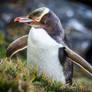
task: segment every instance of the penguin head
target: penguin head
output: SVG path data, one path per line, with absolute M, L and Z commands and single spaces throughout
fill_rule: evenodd
M 28 16 L 24 17 L 19 17 L 15 18 L 14 22 L 15 20 L 15 22 L 26 23 L 30 26 L 39 27 L 40 24 L 41 26 L 42 19 L 44 16 L 48 14 L 50 10 L 48 8 L 44 7 L 40 8 L 37 8 L 39 9 L 33 10 L 30 14 L 29 12 Z
M 15 21 L 22 23 L 26 23 L 31 27 L 43 28 L 44 29 L 50 34 L 54 34 L 59 32 L 57 31 L 60 30 L 61 24 L 59 19 L 54 12 L 50 10 L 50 9 L 45 7 L 41 7 L 41 8 L 36 9 L 32 11 L 32 12 L 27 15 L 29 16 L 23 17 L 19 17 L 15 18 L 15 20 L 13 21 L 17 22 Z

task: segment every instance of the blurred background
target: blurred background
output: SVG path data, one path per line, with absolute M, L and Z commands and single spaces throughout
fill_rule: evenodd
M 56 14 L 60 19 L 63 26 L 65 30 L 65 32 L 67 36 L 72 49 L 78 53 L 83 57 L 91 64 L 92 64 L 92 0 L 0 0 L 0 58 L 5 57 L 5 52 L 8 45 L 11 42 L 17 38 L 25 34 L 29 34 L 28 33 L 29 28 L 25 25 L 24 24 L 14 23 L 14 18 L 20 16 L 26 16 L 30 12 L 35 9 L 40 7 L 44 7 L 44 6 L 49 8 L 55 12 Z M 24 51 L 19 54 L 19 55 L 23 57 L 25 57 L 26 56 Z

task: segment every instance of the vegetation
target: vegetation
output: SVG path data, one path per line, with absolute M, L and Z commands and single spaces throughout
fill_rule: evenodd
M 92 84 L 89 83 L 87 79 L 86 80 L 84 79 L 75 79 L 72 86 L 61 85 L 60 83 L 53 82 L 47 78 L 43 75 L 41 75 L 38 73 L 36 68 L 35 68 L 32 70 L 30 70 L 29 65 L 28 67 L 26 63 L 21 61 L 21 60 L 17 58 L 17 60 L 13 60 L 9 59 L 5 58 L 7 59 L 1 59 L 0 64 L 0 91 L 3 92 L 9 92 L 7 91 L 12 92 L 92 92 L 91 85 L 92 87 Z M 89 81 L 91 81 L 90 78 Z
M 74 77 L 72 86 L 67 85 L 63 85 L 60 83 L 54 82 L 50 80 L 52 79 L 48 79 L 46 76 L 42 75 L 38 72 L 37 71 L 36 66 L 34 69 L 30 69 L 30 67 L 26 64 L 26 60 L 20 59 L 22 58 L 18 59 L 20 58 L 14 59 L 10 59 L 5 57 L 5 49 L 2 49 L 0 53 L 1 57 L 0 62 L 0 92 L 92 92 L 92 77 L 89 76 L 85 74 L 85 73 L 81 75 L 81 72 L 80 74 L 78 69 L 74 74 Z M 85 77 L 82 76 L 84 75 Z

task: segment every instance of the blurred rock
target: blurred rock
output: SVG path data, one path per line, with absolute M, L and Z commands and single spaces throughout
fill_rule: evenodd
M 72 0 L 70 1 L 78 2 L 82 3 L 91 7 L 92 7 L 92 0 Z

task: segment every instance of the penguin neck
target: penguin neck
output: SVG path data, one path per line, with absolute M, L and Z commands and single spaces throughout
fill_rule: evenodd
M 47 31 L 48 35 L 49 35 L 55 40 L 57 40 L 55 41 L 62 44 L 65 38 L 64 29 L 63 29 L 61 24 L 60 21 L 56 24 L 57 25 L 50 27 L 52 28 L 46 27 L 48 28 L 43 28 Z
M 50 34 L 50 36 L 58 42 L 61 42 L 62 39 L 63 41 L 65 37 L 63 28 L 62 27 L 61 23 L 60 23 L 56 24 L 56 25 L 53 29 L 52 31 L 54 31 L 54 34 Z

